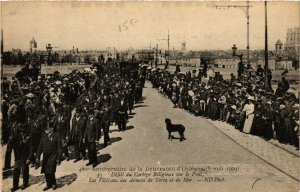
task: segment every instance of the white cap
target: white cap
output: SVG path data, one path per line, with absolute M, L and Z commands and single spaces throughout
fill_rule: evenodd
M 253 96 L 248 96 L 248 98 L 246 99 L 253 101 L 255 100 Z
M 26 97 L 31 98 L 35 97 L 34 96 L 32 93 L 28 93 L 26 96 Z
M 57 85 L 61 85 L 63 83 L 60 81 L 56 81 L 55 84 Z
M 300 105 L 298 104 L 294 104 L 293 107 L 298 108 L 300 107 Z
M 284 109 L 285 107 L 286 106 L 282 104 L 278 107 L 281 109 Z

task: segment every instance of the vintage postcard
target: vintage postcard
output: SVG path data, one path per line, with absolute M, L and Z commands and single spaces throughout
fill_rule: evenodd
M 69 191 L 110 192 L 114 191 L 183 192 L 211 191 L 238 192 L 294 192 L 299 191 L 299 112 L 300 4 L 296 1 L 166 1 L 90 2 L 86 1 L 34 2 L 9 1 L 1 3 L 1 166 L 1 191 Z

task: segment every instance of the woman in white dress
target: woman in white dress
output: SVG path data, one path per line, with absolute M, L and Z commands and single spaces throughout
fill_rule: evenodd
M 243 129 L 244 134 L 245 133 L 250 133 L 253 121 L 254 115 L 254 105 L 253 103 L 254 97 L 250 96 L 248 98 L 248 104 L 245 105 L 243 109 L 243 113 L 244 112 L 246 113 L 246 117 Z

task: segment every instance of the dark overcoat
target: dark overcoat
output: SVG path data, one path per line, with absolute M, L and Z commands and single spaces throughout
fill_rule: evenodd
M 86 118 L 82 116 L 77 120 L 75 116 L 72 121 L 72 128 L 70 136 L 70 141 L 72 144 L 76 144 L 78 143 L 80 147 L 82 144 L 82 142 L 85 129 L 86 122 Z
M 47 174 L 56 172 L 57 160 L 61 161 L 60 160 L 62 155 L 62 149 L 61 140 L 58 134 L 53 132 L 51 136 L 46 135 L 48 134 L 43 134 L 40 143 L 37 153 L 37 155 L 38 159 L 43 152 L 43 161 L 42 166 L 41 173 L 47 173 Z
M 87 121 L 84 133 L 83 138 L 86 139 L 87 142 L 95 142 L 95 141 L 100 139 L 101 134 L 100 129 L 99 122 L 97 118 L 93 118 L 91 121 L 90 117 Z

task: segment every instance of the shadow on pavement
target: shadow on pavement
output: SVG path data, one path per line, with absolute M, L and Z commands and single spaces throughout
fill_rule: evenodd
M 97 165 L 101 164 L 102 163 L 106 163 L 107 162 L 112 158 L 110 154 L 103 154 L 97 157 Z
M 141 104 L 142 105 L 138 105 L 134 106 L 134 110 L 136 108 L 143 107 L 147 107 L 149 105 L 145 105 Z
M 129 130 L 134 129 L 134 126 L 126 126 L 126 131 Z
M 109 133 L 118 132 L 120 130 L 118 129 L 112 129 L 114 130 L 110 130 Z
M 13 168 L 8 170 L 3 171 L 2 175 L 2 179 L 4 180 L 13 176 Z
M 128 119 L 129 119 L 133 118 L 136 113 L 132 112 L 132 113 L 128 115 Z
M 171 139 L 180 140 L 180 137 L 170 136 L 173 138 Z M 186 138 L 183 139 L 186 140 Z
M 69 185 L 74 182 L 77 178 L 78 177 L 76 173 L 71 173 L 73 174 L 63 176 L 59 178 L 56 179 L 57 184 L 57 188 L 61 188 L 65 185 Z M 29 180 L 29 184 L 30 186 L 33 185 L 37 184 L 41 185 L 45 183 L 45 179 L 44 175 L 40 175 L 38 176 L 30 176 Z
M 77 177 L 78 177 L 76 173 L 71 173 L 73 174 L 63 176 L 57 179 L 57 188 L 61 188 L 65 185 L 69 185 L 75 181 L 76 181 Z
M 40 185 L 44 183 L 45 183 L 45 179 L 44 175 L 41 175 L 37 176 L 30 176 L 29 181 L 29 185 L 32 186 L 30 185 L 40 184 Z
M 111 144 L 122 140 L 122 138 L 120 137 L 113 137 L 110 139 L 111 143 Z M 105 147 L 103 143 L 99 145 L 98 150 L 104 149 Z
M 112 137 L 111 139 L 111 143 L 114 143 L 122 140 L 122 138 L 120 137 Z

